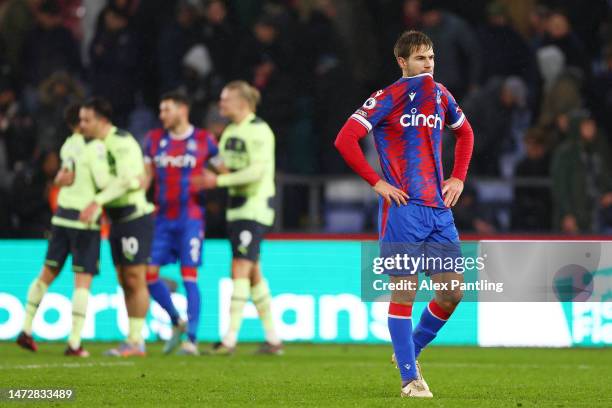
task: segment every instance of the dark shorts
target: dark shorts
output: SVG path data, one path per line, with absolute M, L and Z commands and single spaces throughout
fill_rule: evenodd
M 123 266 L 130 265 L 146 264 L 150 263 L 150 258 L 151 248 L 154 230 L 153 214 L 148 214 L 129 221 L 121 222 L 115 222 L 111 224 L 109 240 L 114 264 Z
M 100 230 L 85 230 L 53 225 L 48 243 L 48 247 L 45 261 L 45 265 L 61 270 L 69 254 L 72 256 L 72 268 L 74 272 L 96 275 L 99 273 L 100 241 Z
M 255 262 L 259 260 L 261 242 L 262 242 L 264 235 L 270 228 L 270 227 L 254 221 L 246 220 L 240 220 L 236 221 L 228 222 L 228 234 L 232 249 L 233 258 L 242 259 L 246 259 Z
M 447 208 L 439 208 L 424 206 L 410 202 L 406 205 L 400 206 L 387 206 L 381 203 L 379 217 L 379 240 L 381 257 L 385 258 L 401 256 L 403 259 L 404 255 L 418 262 L 411 262 L 406 265 L 418 265 L 416 270 L 410 268 L 390 270 L 385 273 L 392 275 L 406 275 L 423 272 L 429 275 L 444 272 L 455 272 L 458 266 L 462 264 L 462 255 L 458 232 L 455 226 L 452 211 Z

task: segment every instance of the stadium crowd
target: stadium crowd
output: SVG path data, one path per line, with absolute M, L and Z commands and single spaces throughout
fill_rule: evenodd
M 60 165 L 58 150 L 69 131 L 61 118 L 65 106 L 88 95 L 104 96 L 114 105 L 114 122 L 142 139 L 148 130 L 158 126 L 157 109 L 160 94 L 172 90 L 182 90 L 192 101 L 192 122 L 219 136 L 225 125 L 216 108 L 220 90 L 231 79 L 245 79 L 261 91 L 262 101 L 257 113 L 269 123 L 277 136 L 277 168 L 285 174 L 334 175 L 349 172 L 332 143 L 345 118 L 366 100 L 369 90 L 383 87 L 401 75 L 389 50 L 402 30 L 420 29 L 431 37 L 436 47 L 436 78 L 455 95 L 475 130 L 475 149 L 464 195 L 454 211 L 459 230 L 492 233 L 499 231 L 584 233 L 608 233 L 612 231 L 612 170 L 610 145 L 612 132 L 612 24 L 608 1 L 592 0 L 586 8 L 580 0 L 539 1 L 481 0 L 462 2 L 435 0 L 107 0 L 0 0 L 0 237 L 42 237 L 48 228 L 57 190 L 52 181 Z M 284 195 L 285 207 L 292 209 L 285 226 L 300 228 L 304 202 L 299 189 Z M 482 195 L 496 195 L 491 180 L 519 180 L 505 202 L 487 201 Z M 214 193 L 209 205 L 209 236 L 215 236 L 215 219 L 223 219 L 219 195 Z M 452 155 L 452 136 L 444 152 Z

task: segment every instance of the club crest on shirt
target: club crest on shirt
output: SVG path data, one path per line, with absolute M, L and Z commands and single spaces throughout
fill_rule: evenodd
M 167 146 L 168 142 L 166 139 L 162 139 L 160 142 L 160 146 L 161 148 L 165 148 Z
M 441 103 L 441 93 L 438 89 L 436 92 L 436 103 L 439 104 Z
M 190 151 L 196 151 L 197 149 L 197 142 L 194 140 L 189 140 L 187 144 L 187 150 Z

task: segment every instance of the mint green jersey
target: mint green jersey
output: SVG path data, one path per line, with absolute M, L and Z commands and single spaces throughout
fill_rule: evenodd
M 129 132 L 112 127 L 109 133 L 104 140 L 107 152 L 107 159 L 110 167 L 111 181 L 105 189 L 96 196 L 95 201 L 104 206 L 109 216 L 113 218 L 113 210 L 130 209 L 126 212 L 122 212 L 119 221 L 127 221 L 153 212 L 154 206 L 146 200 L 146 190 L 141 186 L 140 180 L 145 174 L 145 169 L 143 153 L 137 141 Z
M 107 185 L 110 180 L 110 172 L 105 145 L 101 140 L 87 140 L 80 134 L 76 133 L 67 138 L 62 147 L 60 153 L 63 168 L 74 172 L 74 179 L 72 184 L 61 188 L 58 197 L 58 203 L 59 209 L 52 219 L 52 224 L 67 227 L 81 229 L 99 229 L 98 224 L 85 224 L 78 221 L 78 213 L 94 200 L 96 193 Z
M 275 194 L 275 185 L 274 181 L 275 169 L 275 137 L 267 123 L 253 114 L 249 114 L 241 123 L 228 125 L 222 135 L 219 143 L 220 155 L 225 165 L 231 172 L 230 174 L 220 175 L 217 180 L 218 186 L 229 188 L 230 203 L 226 213 L 227 221 L 246 220 L 255 221 L 268 226 L 272 225 L 274 221 L 274 210 L 270 204 Z

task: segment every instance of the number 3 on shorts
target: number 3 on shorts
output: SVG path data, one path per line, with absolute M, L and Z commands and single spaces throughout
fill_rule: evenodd
M 193 237 L 195 238 L 191 238 L 189 242 L 190 246 L 190 255 L 193 262 L 198 262 L 200 255 L 200 239 Z

